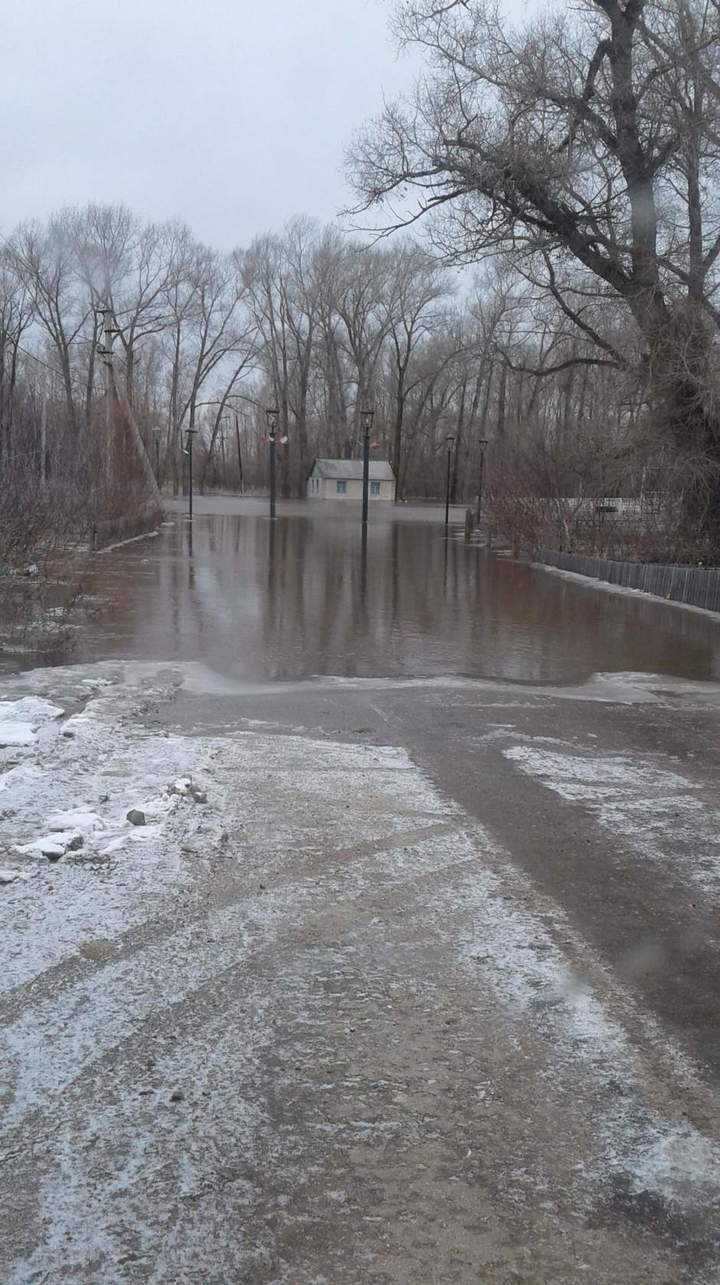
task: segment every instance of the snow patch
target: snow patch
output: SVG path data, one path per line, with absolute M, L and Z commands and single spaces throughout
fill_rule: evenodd
M 95 812 L 78 810 L 59 811 L 48 818 L 49 828 L 60 830 L 73 829 L 84 834 L 90 834 L 105 828 L 105 821 Z
M 0 884 L 9 884 L 18 881 L 27 881 L 30 877 L 29 873 L 21 871 L 17 869 L 9 867 L 0 868 Z
M 6 721 L 0 721 L 0 748 L 32 745 L 35 740 L 35 733 L 31 725 L 26 723 Z
M 15 851 L 22 855 L 39 855 L 51 858 L 58 858 L 64 856 L 68 851 L 77 850 L 82 846 L 83 836 L 76 830 L 66 830 L 49 834 L 38 838 L 29 843 L 15 846 Z
M 648 861 L 662 861 L 708 891 L 720 892 L 720 810 L 709 805 L 698 795 L 699 787 L 678 772 L 625 756 L 603 756 L 597 753 L 573 754 L 556 752 L 533 745 L 517 745 L 503 751 L 506 758 L 568 802 L 586 806 L 604 828 L 630 843 L 634 851 Z

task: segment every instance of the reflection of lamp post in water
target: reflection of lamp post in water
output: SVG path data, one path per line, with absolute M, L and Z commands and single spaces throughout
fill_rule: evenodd
M 268 427 L 269 461 L 270 501 L 270 519 L 275 521 L 276 513 L 276 490 L 275 467 L 276 436 L 278 412 L 276 406 L 266 409 L 266 416 Z
M 449 433 L 446 438 L 447 448 L 446 496 L 445 499 L 445 528 L 447 532 L 449 525 L 450 492 L 451 472 L 451 463 L 453 447 L 455 442 L 455 437 Z
M 370 437 L 374 416 L 374 409 L 367 407 L 360 411 L 360 417 L 362 421 L 364 433 L 363 438 L 363 477 L 362 500 L 362 524 L 366 528 L 368 520 L 369 467 Z
M 480 458 L 478 488 L 477 521 L 478 528 L 480 523 L 482 502 L 484 474 L 484 469 L 485 453 L 488 443 L 488 439 L 480 438 L 479 440 Z

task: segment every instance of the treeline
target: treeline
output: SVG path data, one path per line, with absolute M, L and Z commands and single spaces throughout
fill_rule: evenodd
M 505 350 L 515 368 L 534 366 L 540 381 L 560 376 L 583 388 L 583 367 L 591 364 L 611 377 L 598 383 L 595 417 L 607 416 L 607 440 L 595 439 L 596 475 L 619 474 L 625 485 L 639 486 L 637 450 L 644 455 L 645 479 L 664 512 L 657 531 L 703 558 L 720 558 L 720 213 L 718 179 L 720 156 L 720 5 L 714 0 L 591 0 L 581 7 L 565 2 L 514 20 L 492 0 L 397 0 L 394 28 L 400 46 L 413 51 L 423 64 L 412 92 L 384 104 L 351 146 L 348 171 L 357 195 L 356 217 L 387 232 L 421 228 L 447 263 L 501 262 L 514 273 L 524 295 L 518 316 L 557 320 L 559 331 L 577 335 L 579 351 L 563 341 L 554 352 L 545 331 L 533 359 Z M 521 451 L 503 472 L 506 500 L 562 496 L 559 489 L 548 492 L 559 466 L 552 450 Z M 587 454 L 585 398 L 555 393 L 576 414 L 570 446 L 575 458 Z M 530 393 L 529 443 L 545 421 Z
M 373 454 L 394 464 L 400 497 L 438 497 L 444 488 L 446 438 L 453 436 L 453 497 L 471 502 L 477 494 L 482 441 L 489 441 L 486 459 L 488 494 L 520 469 L 561 492 L 637 490 L 640 484 L 642 443 L 640 404 L 615 371 L 582 364 L 583 340 L 545 299 L 538 307 L 529 291 L 495 264 L 475 279 L 444 270 L 426 250 L 407 238 L 368 245 L 304 218 L 227 255 L 197 242 L 184 224 L 147 224 L 123 207 L 91 205 L 18 227 L 4 242 L 0 256 L 0 453 L 8 497 L 8 478 L 52 491 L 57 503 L 82 499 L 106 513 L 129 508 L 133 496 L 146 495 L 149 467 L 163 485 L 182 486 L 187 430 L 192 430 L 195 475 L 201 486 L 256 490 L 267 486 L 266 407 L 276 405 L 279 416 L 279 470 L 283 494 L 300 496 L 314 455 L 349 457 L 361 451 L 360 409 L 374 406 Z M 535 373 L 550 361 L 557 370 L 542 379 Z

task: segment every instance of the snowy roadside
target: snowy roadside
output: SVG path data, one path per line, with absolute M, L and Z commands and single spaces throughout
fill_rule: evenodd
M 0 691 L 0 893 L 3 918 L 10 914 L 17 931 L 5 924 L 6 956 L 0 991 L 8 990 L 56 963 L 102 932 L 108 937 L 147 917 L 149 903 L 173 881 L 179 887 L 190 876 L 182 861 L 182 848 L 192 844 L 196 835 L 208 842 L 219 838 L 220 817 L 197 802 L 204 782 L 209 762 L 209 746 L 188 739 L 148 735 L 134 723 L 130 710 L 140 694 L 101 675 L 87 679 L 83 670 L 40 670 L 5 683 Z M 61 703 L 17 691 L 49 683 L 62 691 Z M 134 824 L 126 818 L 135 811 L 144 823 Z M 160 698 L 163 686 L 156 684 L 152 694 Z
M 391 749 L 314 742 L 309 738 L 279 738 L 246 731 L 227 736 L 176 735 L 152 729 L 152 708 L 194 677 L 195 668 L 103 662 L 89 666 L 34 670 L 0 684 L 0 903 L 6 951 L 0 994 L 22 984 L 100 936 L 111 938 L 149 919 L 215 862 L 222 861 L 231 840 L 236 857 L 271 865 L 274 854 L 313 848 L 318 842 L 318 806 L 323 807 L 323 839 L 337 842 L 345 821 L 344 789 L 350 780 L 357 791 L 371 778 L 385 794 L 383 808 L 371 807 L 353 831 L 374 838 L 380 829 L 402 825 L 406 812 L 415 806 L 422 815 L 422 787 L 412 779 L 406 755 Z M 283 780 L 291 772 L 293 791 L 305 791 L 305 805 L 288 810 L 283 802 Z M 445 814 L 438 802 L 432 816 Z

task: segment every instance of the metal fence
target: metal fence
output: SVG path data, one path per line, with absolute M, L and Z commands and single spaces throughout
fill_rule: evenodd
M 94 551 L 115 543 L 134 538 L 154 531 L 160 524 L 163 518 L 162 511 L 156 508 L 152 508 L 136 515 L 105 520 L 93 524 L 91 530 L 91 546 Z
M 542 563 L 621 586 L 639 590 L 671 600 L 720 612 L 720 568 L 683 565 L 663 565 L 648 563 L 624 562 L 588 555 L 541 550 L 537 558 Z

